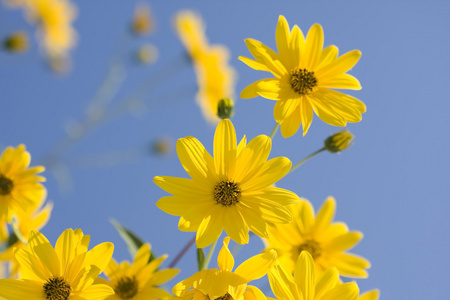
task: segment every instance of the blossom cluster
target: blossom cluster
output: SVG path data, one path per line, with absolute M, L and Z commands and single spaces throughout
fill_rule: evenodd
M 272 295 L 281 300 L 295 299 L 378 300 L 378 289 L 361 294 L 356 279 L 367 278 L 370 262 L 365 258 L 349 252 L 364 237 L 361 232 L 349 229 L 345 223 L 334 221 L 337 200 L 329 196 L 317 212 L 308 200 L 280 186 L 279 181 L 299 167 L 309 158 L 323 151 L 339 152 L 351 147 L 353 136 L 347 129 L 326 138 L 322 148 L 295 165 L 286 157 L 269 158 L 275 133 L 279 127 L 284 138 L 293 137 L 302 125 L 303 136 L 307 134 L 315 114 L 327 124 L 344 127 L 350 122 L 359 122 L 366 108 L 362 101 L 334 89 L 361 89 L 359 81 L 347 72 L 359 61 L 362 52 L 354 50 L 339 56 L 337 46 L 324 47 L 323 28 L 315 23 L 305 36 L 296 24 L 291 30 L 285 17 L 280 16 L 275 31 L 277 52 L 255 39 L 244 40 L 253 58 L 239 56 L 240 60 L 252 69 L 269 72 L 274 77 L 259 80 L 247 86 L 240 94 L 242 99 L 259 97 L 275 100 L 273 115 L 276 125 L 270 136 L 262 134 L 249 140 L 244 135 L 239 141 L 232 120 L 235 71 L 229 64 L 229 51 L 224 45 L 210 45 L 205 34 L 205 27 L 199 15 L 190 11 L 182 11 L 175 16 L 175 27 L 197 75 L 199 90 L 196 98 L 206 120 L 216 126 L 211 154 L 195 136 L 180 137 L 175 145 L 178 158 L 189 178 L 182 178 L 163 175 L 154 177 L 153 183 L 170 194 L 159 199 L 155 204 L 162 212 L 179 217 L 178 230 L 195 233 L 194 243 L 197 247 L 198 271 L 177 283 L 169 290 L 161 286 L 172 280 L 179 272 L 172 263 L 167 269 L 161 267 L 167 256 L 155 257 L 150 244 L 139 240 L 128 230 L 116 226 L 125 235 L 134 237 L 133 262 L 116 262 L 113 258 L 114 245 L 110 242 L 101 243 L 88 251 L 90 239 L 81 229 L 65 229 L 53 246 L 39 230 L 46 225 L 54 205 L 49 202 L 44 206 L 46 195 L 42 166 L 30 167 L 31 157 L 24 145 L 6 147 L 0 158 L 0 261 L 8 264 L 8 270 L 0 280 L 0 297 L 11 300 L 28 299 L 56 300 L 65 299 L 175 299 L 266 300 Z M 67 27 L 74 15 L 60 14 L 55 28 L 47 25 L 44 11 L 49 13 L 69 7 L 66 0 L 10 1 L 31 10 L 30 19 L 41 18 L 39 25 L 45 34 L 46 45 L 58 53 L 71 47 L 74 33 Z M 230 245 L 230 241 L 242 245 L 250 244 L 254 238 L 262 238 L 265 248 L 236 267 Z M 136 34 L 145 34 L 153 29 L 148 7 L 137 10 L 132 29 Z M 218 268 L 207 268 L 218 240 L 223 244 L 216 258 Z M 269 281 L 271 292 L 255 286 L 251 282 L 264 277 Z M 205 259 L 204 251 L 208 246 L 210 252 Z M 180 256 L 186 250 L 180 244 Z

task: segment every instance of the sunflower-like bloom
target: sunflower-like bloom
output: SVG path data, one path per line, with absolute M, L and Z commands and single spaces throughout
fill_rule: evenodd
M 285 18 L 280 15 L 276 31 L 276 41 L 279 54 L 275 52 L 260 42 L 252 39 L 246 39 L 247 46 L 255 60 L 244 57 L 238 58 L 253 69 L 270 72 L 275 78 L 262 79 L 247 86 L 241 93 L 241 98 L 251 98 L 259 96 L 277 101 L 274 108 L 274 118 L 281 126 L 281 132 L 284 137 L 289 137 L 295 134 L 302 123 L 304 136 L 307 132 L 312 122 L 314 110 L 318 117 L 328 124 L 336 126 L 346 126 L 347 122 L 359 122 L 366 109 L 365 104 L 353 97 L 330 89 L 362 89 L 357 79 L 346 73 L 356 64 L 362 53 L 358 50 L 354 50 L 338 57 L 338 49 L 334 44 L 323 49 L 324 40 L 322 27 L 318 24 L 312 26 L 305 39 L 302 32 L 298 26 L 294 26 L 291 32 Z
M 97 281 L 107 284 L 115 290 L 115 294 L 105 298 L 108 300 L 135 299 L 169 299 L 174 296 L 157 287 L 173 278 L 180 270 L 174 269 L 170 269 L 158 270 L 161 263 L 165 260 L 167 256 L 163 256 L 153 260 L 149 261 L 151 254 L 151 248 L 149 244 L 143 244 L 136 253 L 132 266 L 126 260 L 119 265 L 113 258 L 105 270 L 105 274 L 111 281 L 101 280 Z
M 209 269 L 198 272 L 192 276 L 176 284 L 172 291 L 176 295 L 181 299 L 186 300 L 197 299 L 244 300 L 267 300 L 265 296 L 258 288 L 248 285 L 250 281 L 258 279 L 264 276 L 276 263 L 277 256 L 275 251 L 272 251 L 257 255 L 245 261 L 232 272 L 234 265 L 234 259 L 228 248 L 230 237 L 225 237 L 223 243 L 223 247 L 219 253 L 217 261 L 219 269 Z
M 10 300 L 21 300 L 25 299 L 48 300 L 63 299 L 72 300 L 104 299 L 109 295 L 114 294 L 114 290 L 105 284 L 93 284 L 98 275 L 103 271 L 108 264 L 112 256 L 114 245 L 108 242 L 98 245 L 89 251 L 87 251 L 90 239 L 89 235 L 84 235 L 80 229 L 67 229 L 59 236 L 54 249 L 44 235 L 37 231 L 31 231 L 27 249 L 16 249 L 15 257 L 21 265 L 22 269 L 21 279 L 0 279 L 0 296 Z
M 234 93 L 235 71 L 229 64 L 229 51 L 224 45 L 209 45 L 205 33 L 205 27 L 200 16 L 197 15 L 191 11 L 183 11 L 177 14 L 175 21 L 175 28 L 191 59 L 196 73 L 199 90 L 196 97 L 197 103 L 200 107 L 205 118 L 212 123 L 218 123 L 220 119 L 217 117 L 218 109 L 218 104 L 221 99 L 232 97 Z
M 262 237 L 267 237 L 267 222 L 276 223 L 287 223 L 291 221 L 292 217 L 286 206 L 299 200 L 298 196 L 291 192 L 272 185 L 287 174 L 291 167 L 290 159 L 283 157 L 274 158 L 267 161 L 271 148 L 271 139 L 264 135 L 257 136 L 247 144 L 245 136 L 237 146 L 235 128 L 229 119 L 225 119 L 218 124 L 214 138 L 214 158 L 210 155 L 199 141 L 193 137 L 180 138 L 177 142 L 177 153 L 181 163 L 192 179 L 163 176 L 154 177 L 154 183 L 174 196 L 162 197 L 156 204 L 160 209 L 172 215 L 180 216 L 179 229 L 183 231 L 197 231 L 196 241 L 199 248 L 206 247 L 218 239 L 223 230 L 235 241 L 241 244 L 248 243 L 249 236 L 248 229 Z
M 356 283 L 352 282 L 340 284 L 339 273 L 335 268 L 328 269 L 317 277 L 313 258 L 308 251 L 302 251 L 298 258 L 295 265 L 294 276 L 289 272 L 284 269 L 282 265 L 275 266 L 268 275 L 271 288 L 277 299 L 290 300 L 302 300 L 306 299 L 311 300 L 358 300 L 359 289 Z
M 0 221 L 4 221 L 9 222 L 14 214 L 18 213 L 25 214 L 29 211 L 33 211 L 42 201 L 46 196 L 46 190 L 39 182 L 45 181 L 45 177 L 36 175 L 46 169 L 42 166 L 33 167 L 29 168 L 31 157 L 29 153 L 25 149 L 25 145 L 19 145 L 17 148 L 7 147 L 3 152 L 0 158 Z
M 355 231 L 349 231 L 345 223 L 336 222 L 332 223 L 335 210 L 335 200 L 330 196 L 315 217 L 314 210 L 311 204 L 305 199 L 298 203 L 290 206 L 294 221 L 289 224 L 275 224 L 269 228 L 269 237 L 266 241 L 268 249 L 275 249 L 278 253 L 281 264 L 291 273 L 294 269 L 295 263 L 300 253 L 304 250 L 308 251 L 313 257 L 316 267 L 316 273 L 319 274 L 331 267 L 335 267 L 342 276 L 358 278 L 365 278 L 368 276 L 366 270 L 370 265 L 369 261 L 361 257 L 345 252 L 357 244 L 363 236 L 362 233 Z

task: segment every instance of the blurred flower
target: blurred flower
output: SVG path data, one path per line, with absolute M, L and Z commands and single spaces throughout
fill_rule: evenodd
M 302 251 L 298 258 L 295 265 L 294 276 L 291 275 L 292 273 L 284 269 L 282 265 L 276 265 L 268 275 L 270 284 L 273 292 L 277 299 L 296 300 L 304 299 L 313 300 L 325 299 L 340 300 L 358 300 L 359 289 L 357 284 L 353 282 L 345 283 L 341 284 L 339 280 L 339 272 L 334 268 L 328 269 L 319 276 L 316 276 L 316 271 L 317 265 L 315 266 L 312 256 L 308 251 Z
M 5 219 L 8 223 L 14 214 L 21 213 L 25 213 L 28 211 L 33 211 L 41 202 L 46 196 L 46 189 L 38 182 L 45 181 L 45 177 L 36 175 L 46 169 L 42 166 L 29 168 L 31 158 L 30 154 L 26 151 L 24 145 L 19 145 L 17 148 L 7 147 L 3 152 L 0 158 L 0 220 Z
M 349 231 L 345 223 L 338 222 L 332 223 L 335 210 L 335 198 L 329 197 L 315 217 L 314 210 L 311 204 L 305 198 L 299 203 L 289 206 L 293 216 L 293 223 L 283 225 L 275 224 L 269 227 L 269 237 L 267 240 L 267 249 L 273 249 L 277 251 L 281 263 L 289 273 L 294 270 L 295 263 L 300 253 L 305 250 L 309 252 L 314 260 L 316 273 L 320 274 L 327 269 L 331 267 L 336 267 L 340 275 L 347 277 L 352 277 L 367 278 L 367 274 L 366 269 L 370 267 L 370 263 L 364 258 L 344 252 L 355 246 L 362 238 L 362 233 L 355 231 Z
M 107 284 L 114 289 L 115 295 L 107 296 L 106 300 L 135 299 L 169 299 L 174 297 L 162 289 L 157 287 L 173 278 L 180 270 L 175 269 L 171 269 L 158 270 L 159 266 L 167 257 L 165 256 L 149 261 L 151 254 L 151 248 L 149 244 L 143 244 L 136 253 L 132 266 L 126 261 L 119 264 L 112 258 L 104 273 L 111 281 L 99 279 L 97 282 Z
M 92 283 L 108 264 L 111 258 L 114 247 L 112 243 L 103 243 L 87 251 L 90 237 L 84 235 L 80 229 L 67 229 L 59 236 L 54 249 L 44 235 L 37 231 L 32 231 L 28 240 L 28 248 L 15 250 L 15 256 L 23 269 L 21 279 L 0 279 L 0 296 L 12 300 L 35 299 L 102 299 L 115 292 L 108 285 Z
M 28 38 L 26 32 L 22 31 L 20 31 L 9 35 L 4 41 L 3 44 L 4 48 L 8 51 L 14 53 L 18 53 L 25 52 L 28 48 Z
M 173 142 L 171 138 L 167 137 L 161 137 L 159 138 L 153 142 L 152 147 L 152 152 L 162 155 L 166 155 L 172 152 L 173 144 Z
M 136 7 L 134 16 L 132 22 L 131 28 L 132 28 L 133 33 L 141 35 L 146 35 L 153 31 L 154 27 L 153 20 L 151 16 L 150 10 L 150 6 L 148 4 L 144 3 L 139 3 Z
M 378 300 L 379 298 L 379 291 L 377 290 L 371 290 L 361 295 L 358 299 L 359 300 Z
M 145 64 L 150 64 L 156 62 L 158 58 L 158 50 L 154 45 L 148 44 L 147 44 L 140 46 L 136 53 L 136 58 L 138 62 Z
M 218 111 L 217 113 L 219 118 L 224 119 L 228 119 L 232 117 L 234 113 L 234 105 L 233 101 L 229 98 L 223 98 L 225 99 L 221 99 L 218 104 Z
M 197 104 L 201 107 L 204 118 L 213 123 L 218 123 L 220 119 L 218 118 L 217 113 L 218 102 L 222 99 L 233 96 L 236 73 L 234 69 L 228 64 L 229 60 L 229 51 L 225 46 L 219 45 L 209 45 L 205 33 L 205 29 L 201 17 L 190 11 L 183 11 L 177 14 L 175 21 L 175 25 L 177 32 L 185 47 L 192 61 L 196 73 L 199 90 L 197 94 Z
M 267 299 L 261 291 L 255 287 L 247 285 L 250 281 L 258 279 L 266 275 L 276 262 L 276 252 L 273 251 L 257 255 L 245 261 L 232 272 L 234 265 L 234 259 L 228 248 L 230 238 L 226 237 L 223 242 L 223 246 L 218 256 L 217 262 L 219 269 L 211 269 L 203 270 L 184 280 L 175 285 L 172 291 L 175 294 L 181 299 L 189 300 L 194 299 L 249 300 L 263 300 Z
M 270 72 L 276 77 L 274 78 L 262 79 L 247 86 L 241 93 L 241 98 L 251 98 L 259 96 L 277 101 L 274 108 L 274 118 L 281 126 L 281 132 L 284 137 L 289 137 L 296 133 L 302 123 L 304 136 L 307 132 L 312 122 L 314 110 L 318 117 L 328 124 L 336 126 L 346 126 L 347 122 L 360 122 L 362 113 L 366 111 L 365 104 L 355 98 L 330 89 L 362 89 L 356 78 L 346 73 L 356 64 L 362 53 L 358 50 L 354 50 L 338 57 L 338 48 L 333 45 L 323 49 L 324 40 L 322 27 L 318 24 L 313 25 L 305 39 L 299 27 L 295 25 L 291 32 L 285 18 L 280 15 L 276 31 L 276 39 L 278 54 L 260 42 L 252 39 L 246 39 L 246 44 L 255 60 L 240 56 L 239 59 L 253 69 Z
M 20 271 L 20 265 L 13 255 L 16 248 L 26 248 L 26 246 L 21 239 L 22 238 L 28 240 L 32 231 L 42 229 L 48 222 L 53 207 L 53 203 L 48 203 L 41 209 L 43 201 L 38 206 L 38 208 L 34 211 L 28 211 L 26 212 L 18 211 L 16 215 L 16 220 L 12 225 L 17 227 L 16 229 L 21 236 L 21 238 L 18 238 L 15 233 L 9 234 L 7 243 L 9 244 L 5 251 L 0 253 L 0 261 L 10 261 L 10 278 L 16 277 Z
M 76 34 L 72 26 L 72 23 L 76 16 L 76 7 L 68 0 L 11 0 L 6 2 L 11 6 L 16 7 L 21 7 L 25 12 L 30 23 L 37 25 L 39 41 L 42 46 L 50 57 L 67 57 L 69 50 L 75 46 L 76 40 Z
M 346 149 L 353 145 L 352 141 L 354 137 L 348 130 L 343 130 L 332 135 L 326 139 L 324 143 L 325 145 L 325 149 L 332 153 L 336 153 Z
M 214 138 L 214 158 L 209 154 L 201 143 L 193 137 L 180 138 L 177 142 L 177 153 L 181 163 L 192 179 L 163 176 L 155 176 L 154 181 L 159 187 L 174 195 L 161 198 L 156 204 L 161 210 L 172 215 L 180 216 L 179 229 L 183 231 L 197 231 L 196 239 L 197 247 L 202 248 L 211 244 L 218 239 L 223 230 L 235 241 L 241 244 L 248 243 L 249 236 L 248 229 L 262 237 L 267 237 L 267 222 L 280 223 L 286 223 L 291 221 L 292 217 L 289 211 L 285 206 L 294 203 L 299 200 L 298 196 L 292 192 L 271 186 L 286 175 L 290 169 L 291 163 L 289 159 L 284 157 L 278 157 L 267 161 L 271 148 L 271 139 L 264 135 L 257 136 L 246 145 L 246 137 L 237 146 L 235 129 L 231 121 L 226 118 L 218 124 Z

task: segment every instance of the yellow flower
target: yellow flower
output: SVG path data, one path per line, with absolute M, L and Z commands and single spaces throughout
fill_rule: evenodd
M 363 236 L 362 233 L 355 231 L 349 231 L 345 223 L 338 222 L 332 223 L 335 210 L 335 200 L 330 196 L 315 217 L 314 210 L 311 204 L 305 199 L 298 203 L 290 206 L 294 222 L 284 225 L 275 224 L 269 228 L 269 237 L 267 241 L 267 245 L 268 249 L 276 249 L 281 263 L 288 271 L 292 272 L 296 261 L 301 251 L 306 250 L 313 256 L 316 267 L 316 273 L 319 274 L 331 267 L 336 267 L 341 276 L 367 278 L 367 274 L 366 269 L 370 267 L 370 263 L 364 258 L 345 252 L 357 244 Z
M 315 265 L 312 256 L 306 251 L 302 251 L 296 263 L 293 276 L 280 265 L 275 266 L 268 275 L 271 288 L 277 299 L 290 300 L 302 300 L 306 299 L 311 300 L 358 300 L 359 289 L 356 283 L 353 282 L 341 284 L 339 280 L 339 272 L 334 268 L 328 269 L 316 278 Z
M 200 107 L 205 118 L 212 123 L 218 123 L 220 119 L 217 117 L 218 109 L 218 104 L 221 99 L 232 97 L 234 92 L 235 70 L 228 64 L 229 60 L 229 51 L 225 46 L 219 45 L 209 45 L 205 33 L 205 28 L 200 16 L 196 15 L 191 11 L 184 11 L 177 14 L 175 21 L 175 26 L 178 34 L 192 60 L 195 71 L 197 75 L 197 80 L 199 88 L 197 95 L 197 103 Z
M 106 283 L 115 290 L 115 294 L 105 298 L 108 300 L 133 299 L 169 299 L 173 296 L 157 286 L 166 282 L 175 276 L 180 271 L 176 269 L 170 269 L 158 270 L 161 263 L 165 260 L 167 256 L 160 257 L 149 262 L 151 252 L 151 248 L 149 244 L 145 244 L 140 247 L 136 254 L 132 266 L 126 260 L 119 265 L 113 258 L 105 270 L 105 275 L 112 281 L 100 280 L 98 282 Z
M 343 130 L 332 135 L 326 139 L 324 143 L 325 149 L 332 153 L 336 153 L 346 149 L 352 146 L 353 145 L 352 141 L 354 137 L 348 130 Z
M 172 215 L 181 216 L 179 223 L 179 229 L 183 231 L 197 231 L 196 241 L 199 248 L 206 247 L 218 239 L 223 230 L 235 241 L 240 244 L 247 243 L 249 238 L 248 229 L 262 237 L 267 237 L 267 222 L 276 223 L 286 223 L 291 221 L 292 217 L 289 211 L 285 206 L 298 201 L 298 196 L 291 192 L 272 185 L 287 174 L 291 166 L 290 160 L 284 157 L 273 158 L 267 161 L 271 148 L 271 139 L 264 135 L 257 136 L 246 145 L 245 136 L 237 147 L 235 129 L 230 120 L 225 119 L 218 124 L 214 138 L 214 158 L 210 155 L 199 141 L 193 137 L 180 138 L 177 142 L 177 153 L 181 163 L 192 179 L 163 176 L 154 177 L 154 183 L 174 196 L 162 197 L 156 204 L 160 209 Z
M 241 98 L 251 98 L 259 96 L 277 101 L 274 108 L 274 118 L 281 126 L 281 132 L 284 137 L 289 137 L 296 133 L 302 123 L 304 136 L 307 132 L 312 122 L 314 110 L 318 117 L 328 124 L 336 126 L 346 126 L 347 122 L 359 122 L 366 109 L 365 104 L 353 97 L 330 89 L 362 89 L 357 79 L 346 73 L 356 64 L 362 53 L 358 50 L 354 50 L 338 57 L 338 49 L 334 44 L 323 49 L 324 40 L 322 27 L 318 24 L 312 26 L 305 39 L 302 32 L 298 26 L 294 26 L 291 32 L 285 18 L 280 15 L 276 31 L 276 39 L 278 54 L 260 42 L 252 39 L 246 39 L 246 44 L 255 60 L 244 57 L 238 58 L 253 69 L 270 72 L 276 77 L 259 80 L 249 85 L 241 93 Z
M 247 300 L 265 300 L 266 298 L 260 290 L 253 286 L 247 285 L 250 281 L 258 279 L 264 276 L 273 267 L 276 262 L 276 252 L 272 251 L 262 254 L 257 255 L 245 261 L 232 272 L 234 265 L 234 259 L 228 248 L 230 238 L 226 237 L 223 242 L 223 246 L 218 256 L 217 262 L 220 269 L 209 269 L 198 272 L 192 276 L 180 282 L 171 291 L 181 299 L 189 300 L 194 299 Z
M 29 168 L 31 158 L 30 154 L 26 151 L 24 145 L 19 145 L 17 148 L 7 147 L 3 152 L 0 158 L 0 220 L 11 221 L 12 216 L 16 213 L 26 213 L 26 211 L 33 211 L 41 202 L 46 196 L 46 190 L 39 182 L 46 180 L 41 176 L 37 176 L 38 173 L 43 172 L 45 168 L 41 166 Z
M 54 249 L 44 235 L 37 231 L 32 231 L 28 240 L 28 249 L 16 249 L 15 257 L 21 265 L 22 269 L 21 279 L 0 279 L 0 296 L 10 300 L 37 299 L 46 300 L 65 299 L 70 300 L 104 299 L 115 292 L 108 285 L 92 283 L 108 264 L 112 256 L 114 245 L 110 243 L 103 243 L 88 251 L 90 237 L 83 234 L 80 229 L 67 229 L 59 236 Z

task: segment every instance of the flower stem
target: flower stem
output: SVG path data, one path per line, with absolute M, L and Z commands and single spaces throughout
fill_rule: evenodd
M 200 266 L 199 271 L 201 271 L 207 269 L 208 266 L 211 259 L 213 253 L 218 241 L 218 238 L 210 247 L 208 254 L 202 265 Z
M 291 169 L 288 174 L 292 172 L 299 167 L 308 160 L 317 154 L 327 149 L 324 147 L 314 152 L 303 159 L 291 168 Z
M 280 125 L 278 124 L 280 123 L 276 123 L 276 124 L 271 133 L 269 137 L 270 137 L 272 140 L 277 131 Z
M 170 262 L 169 268 L 173 268 L 184 255 L 194 243 L 196 239 L 195 235 L 184 247 L 177 255 L 171 263 Z

